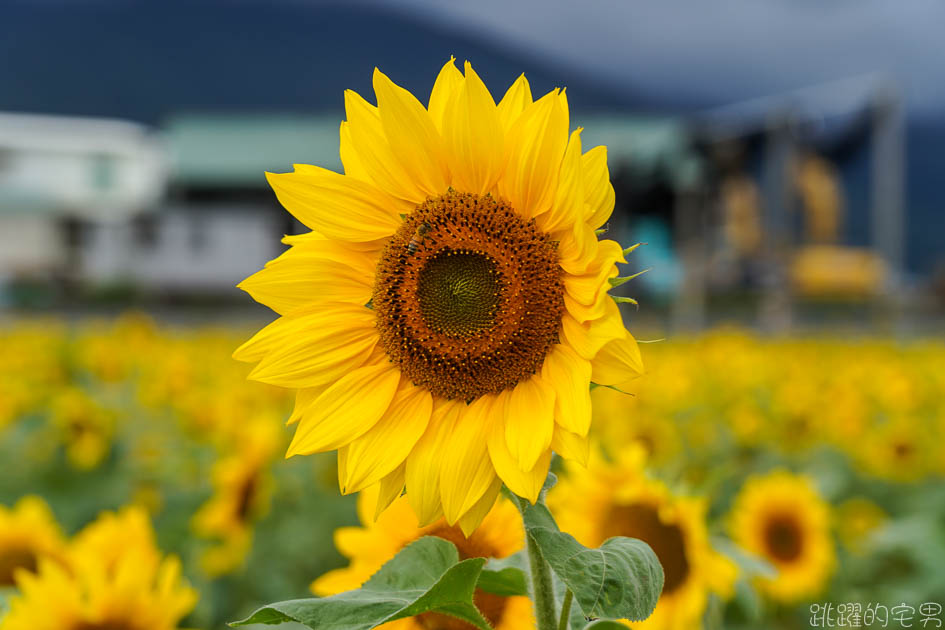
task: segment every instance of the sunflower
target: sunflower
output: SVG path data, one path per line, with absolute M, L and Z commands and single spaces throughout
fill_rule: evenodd
M 899 415 L 873 427 L 860 443 L 853 442 L 847 444 L 848 450 L 853 451 L 853 456 L 865 471 L 886 480 L 901 482 L 918 482 L 932 472 L 933 450 L 938 444 L 931 426 L 913 416 Z M 853 445 L 861 446 L 856 449 Z
M 20 569 L 15 577 L 21 594 L 11 598 L 9 611 L 0 623 L 0 630 L 172 630 L 183 616 L 191 610 L 196 602 L 196 594 L 181 578 L 179 561 L 172 557 L 163 558 L 155 546 L 153 531 L 145 513 L 137 508 L 127 508 L 117 514 L 105 514 L 78 534 L 69 551 L 69 570 L 46 558 L 41 559 L 36 575 Z
M 97 467 L 110 452 L 115 431 L 115 413 L 101 406 L 89 393 L 76 386 L 69 386 L 59 391 L 51 402 L 51 423 L 64 447 L 69 462 L 78 469 L 87 470 Z
M 677 423 L 669 421 L 661 409 L 652 409 L 643 404 L 639 398 L 610 388 L 597 387 L 592 392 L 594 426 L 601 444 L 625 445 L 636 442 L 646 450 L 648 463 L 659 465 L 671 461 L 678 456 L 681 449 L 679 430 Z
M 191 525 L 199 536 L 216 539 L 220 544 L 205 550 L 201 558 L 201 565 L 208 575 L 216 576 L 233 571 L 241 566 L 251 546 L 254 523 L 268 512 L 273 483 L 269 468 L 272 458 L 281 442 L 277 424 L 268 416 L 261 416 L 243 427 L 239 449 L 231 455 L 220 459 L 214 466 L 213 473 L 214 494 L 195 514 Z
M 249 378 L 299 391 L 291 422 L 299 422 L 287 456 L 339 450 L 341 490 L 347 494 L 383 482 L 382 497 L 394 497 L 403 486 L 422 526 L 441 517 L 471 533 L 493 504 L 502 482 L 519 495 L 536 501 L 553 449 L 567 458 L 584 458 L 591 415 L 589 383 L 620 386 L 642 372 L 640 354 L 607 290 L 620 283 L 616 263 L 625 261 L 623 247 L 611 240 L 599 240 L 596 230 L 605 224 L 615 204 L 603 146 L 583 152 L 580 128 L 569 135 L 569 109 L 564 91 L 555 89 L 534 102 L 526 78 L 520 77 L 497 104 L 468 61 L 462 74 L 450 60 L 436 78 L 427 107 L 376 69 L 373 78 L 377 107 L 350 91 L 345 94 L 347 120 L 340 127 L 340 152 L 345 174 L 299 164 L 292 173 L 267 175 L 282 205 L 313 231 L 284 239 L 290 249 L 239 286 L 281 316 L 233 353 L 237 359 L 257 363 Z
M 615 536 L 638 538 L 648 543 L 660 560 L 664 571 L 664 587 L 654 611 L 645 621 L 632 623 L 633 627 L 651 630 L 688 630 L 701 627 L 710 592 L 727 598 L 731 595 L 738 569 L 732 562 L 711 548 L 706 523 L 707 504 L 704 499 L 674 495 L 662 482 L 647 478 L 644 472 L 645 450 L 638 444 L 634 444 L 619 453 L 617 462 L 610 464 L 596 458 L 587 469 L 569 464 L 565 477 L 549 494 L 549 501 L 563 530 L 572 534 L 584 545 L 594 547 Z
M 885 524 L 889 517 L 880 506 L 866 498 L 857 496 L 847 499 L 836 508 L 836 521 L 838 537 L 848 549 L 854 553 L 862 554 L 867 550 L 871 536 Z
M 456 544 L 461 560 L 476 557 L 503 558 L 518 552 L 524 546 L 524 532 L 518 512 L 510 501 L 500 500 L 485 517 L 480 526 L 467 537 L 458 526 L 451 526 L 443 519 L 421 528 L 405 496 L 398 498 L 375 520 L 376 491 L 372 488 L 358 496 L 358 512 L 362 526 L 341 528 L 335 531 L 335 543 L 338 550 L 350 560 L 349 566 L 328 572 L 313 582 L 310 589 L 318 596 L 327 596 L 358 588 L 404 547 L 422 536 L 437 536 Z M 522 630 L 535 628 L 530 598 L 518 596 L 504 597 L 477 590 L 473 598 L 478 608 L 496 630 Z M 427 613 L 422 615 L 385 624 L 384 628 L 391 630 L 462 630 L 474 627 L 467 623 L 441 614 Z
M 736 498 L 730 518 L 730 531 L 735 542 L 748 551 L 768 561 L 777 571 L 777 576 L 758 578 L 760 587 L 774 599 L 785 602 L 794 602 L 815 596 L 823 590 L 835 566 L 835 551 L 830 532 L 830 508 L 819 495 L 809 479 L 784 471 L 775 471 L 766 475 L 750 478 L 744 485 Z
M 41 558 L 50 558 L 59 562 L 65 562 L 65 542 L 60 529 L 48 505 L 38 496 L 27 496 L 18 500 L 12 510 L 0 504 L 0 588 L 13 586 L 15 582 L 14 577 L 17 570 L 35 572 Z

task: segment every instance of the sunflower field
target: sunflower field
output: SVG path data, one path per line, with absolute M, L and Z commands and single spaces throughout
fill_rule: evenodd
M 358 587 L 404 547 L 426 535 L 451 541 L 463 558 L 486 557 L 498 568 L 515 561 L 523 547 L 522 522 L 510 500 L 502 497 L 470 535 L 442 520 L 421 526 L 403 496 L 376 515 L 377 487 L 349 496 L 339 495 L 336 455 L 284 458 L 290 434 L 284 425 L 294 402 L 286 390 L 247 381 L 248 368 L 230 358 L 249 328 L 159 325 L 143 314 L 131 314 L 109 321 L 36 321 L 7 323 L 0 332 L 0 574 L 2 630 L 75 628 L 137 630 L 172 628 L 220 628 L 272 600 L 334 594 Z M 639 628 L 938 627 L 945 597 L 945 371 L 941 370 L 945 347 L 940 341 L 773 339 L 721 329 L 698 337 L 669 339 L 643 347 L 646 372 L 633 389 L 594 388 L 590 448 L 584 462 L 551 462 L 559 479 L 546 498 L 559 523 L 583 545 L 594 546 L 615 535 L 642 539 L 656 552 L 666 577 L 655 611 Z M 531 628 L 535 624 L 528 597 L 481 583 L 473 601 L 494 628 Z M 392 622 L 391 627 L 452 629 L 472 626 L 437 612 Z

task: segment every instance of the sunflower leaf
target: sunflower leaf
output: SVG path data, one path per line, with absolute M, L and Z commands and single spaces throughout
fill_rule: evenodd
M 489 560 L 480 574 L 477 587 L 486 592 L 503 596 L 528 596 L 528 591 L 526 571 L 527 559 L 522 551 L 505 558 Z
M 657 556 L 647 544 L 640 540 L 622 537 L 609 538 L 597 549 L 586 548 L 570 535 L 560 531 L 547 507 L 542 502 L 532 505 L 520 498 L 518 503 L 523 516 L 527 534 L 538 546 L 544 559 L 559 579 L 571 589 L 584 617 L 594 619 L 618 619 L 641 620 L 647 618 L 655 607 L 663 586 L 663 572 Z
M 440 613 L 465 621 L 482 630 L 489 630 L 490 626 L 473 603 L 473 596 L 485 559 L 477 558 L 460 561 L 456 547 L 448 541 L 435 537 L 424 537 L 407 546 L 388 562 L 359 589 L 324 598 L 299 599 L 270 604 L 259 609 L 244 620 L 229 625 L 236 626 L 295 622 L 321 630 L 368 630 L 388 622 L 425 613 Z

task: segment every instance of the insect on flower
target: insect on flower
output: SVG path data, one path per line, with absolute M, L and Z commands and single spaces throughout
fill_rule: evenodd
M 423 222 L 416 230 L 413 236 L 407 246 L 408 254 L 412 255 L 416 253 L 417 249 L 422 242 L 426 234 L 432 230 L 432 227 L 429 222 Z

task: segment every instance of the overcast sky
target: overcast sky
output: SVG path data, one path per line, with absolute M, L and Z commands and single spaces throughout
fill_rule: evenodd
M 945 4 L 940 0 L 597 0 L 478 0 L 474 2 L 443 0 L 399 0 L 404 10 L 451 28 L 474 31 L 509 47 L 538 52 L 552 61 L 578 66 L 636 92 L 641 90 L 659 100 L 664 95 L 702 105 L 718 105 L 835 79 L 872 73 L 887 74 L 903 87 L 910 109 L 919 114 L 941 114 L 945 106 Z

